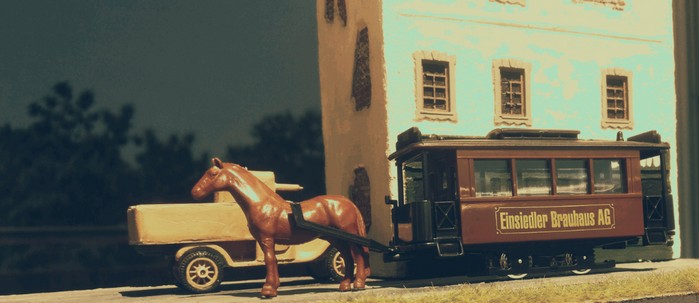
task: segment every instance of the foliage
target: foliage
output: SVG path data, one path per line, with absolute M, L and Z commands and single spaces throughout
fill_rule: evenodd
M 193 159 L 191 149 L 194 139 L 193 135 L 186 135 L 183 139 L 173 134 L 166 143 L 159 140 L 152 131 L 146 131 L 142 134 L 133 134 L 132 121 L 135 111 L 132 105 L 124 105 L 119 110 L 95 109 L 95 98 L 92 92 L 84 91 L 76 95 L 68 83 L 62 82 L 54 86 L 50 95 L 29 105 L 28 110 L 32 122 L 27 128 L 14 129 L 8 124 L 0 129 L 0 205 L 5 212 L 0 212 L 0 226 L 104 225 L 125 224 L 125 209 L 137 202 L 166 201 L 158 198 L 190 200 L 188 189 L 196 180 L 192 177 L 203 168 L 203 161 Z M 125 160 L 123 149 L 135 142 L 144 147 L 137 152 L 136 157 L 139 166 L 135 168 Z
M 128 141 L 128 133 L 134 110 L 132 106 L 126 104 L 117 112 L 93 109 L 94 95 L 86 90 L 75 97 L 69 84 L 63 82 L 55 85 L 51 95 L 30 104 L 28 113 L 34 121 L 27 129 L 14 129 L 5 124 L 0 133 L 0 207 L 5 211 L 0 213 L 2 225 L 45 225 L 114 224 L 123 220 L 112 214 L 124 211 L 124 203 L 134 196 L 123 188 L 133 187 L 133 173 L 122 159 L 120 150 Z
M 142 192 L 139 203 L 146 202 L 170 203 L 174 202 L 191 201 L 190 190 L 205 170 L 208 163 L 206 153 L 196 159 L 191 151 L 195 139 L 193 135 L 189 134 L 182 137 L 172 135 L 165 141 L 159 139 L 152 130 L 146 130 L 143 134 L 135 137 L 135 142 L 144 149 L 135 157 L 138 165 L 138 177 Z
M 291 183 L 303 185 L 304 191 L 297 193 L 281 193 L 285 198 L 295 201 L 302 200 L 325 193 L 324 160 L 324 153 L 320 113 L 313 111 L 306 112 L 299 117 L 294 117 L 289 111 L 264 117 L 259 123 L 254 125 L 251 134 L 254 139 L 253 144 L 249 146 L 229 147 L 224 161 L 233 162 L 248 167 L 252 170 L 267 170 L 275 172 L 276 183 Z
M 192 134 L 168 136 L 163 140 L 151 129 L 137 133 L 132 130 L 132 119 L 135 113 L 134 106 L 126 105 L 115 111 L 95 108 L 95 95 L 88 90 L 76 94 L 68 83 L 62 82 L 55 85 L 48 96 L 29 105 L 28 110 L 31 122 L 27 128 L 14 128 L 8 124 L 0 127 L 0 208 L 0 226 L 110 225 L 125 224 L 125 212 L 129 205 L 148 203 L 167 203 L 191 201 L 190 190 L 209 164 L 206 154 L 195 156 L 192 151 L 195 138 Z M 319 113 L 309 112 L 296 119 L 288 112 L 263 118 L 251 131 L 256 142 L 251 146 L 228 147 L 228 158 L 257 170 L 271 170 L 276 172 L 277 182 L 300 183 L 306 187 L 305 196 L 324 193 L 323 150 Z M 127 147 L 136 150 L 134 163 L 126 162 L 123 152 Z

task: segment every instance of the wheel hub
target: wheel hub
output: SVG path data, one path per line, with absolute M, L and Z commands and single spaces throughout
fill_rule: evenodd
M 187 273 L 188 271 L 187 279 L 190 283 L 192 285 L 198 288 L 208 287 L 214 283 L 217 278 L 218 274 L 217 269 L 211 260 L 204 258 L 200 258 L 192 261 L 188 267 Z
M 199 265 L 201 266 L 196 266 L 198 267 L 194 270 L 197 272 L 197 276 L 200 278 L 205 278 L 209 276 L 210 272 L 209 268 L 204 265 Z

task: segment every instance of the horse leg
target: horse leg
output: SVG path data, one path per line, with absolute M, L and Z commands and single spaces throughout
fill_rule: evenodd
M 263 298 L 277 297 L 277 290 L 280 284 L 279 279 L 277 261 L 274 248 L 275 248 L 275 242 L 273 238 L 265 238 L 260 241 L 260 245 L 263 252 L 266 270 L 266 279 L 264 284 L 261 290 L 261 294 Z
M 362 246 L 351 244 L 351 252 L 352 256 L 356 263 L 357 269 L 356 276 L 354 282 L 354 287 L 357 291 L 365 288 L 366 272 L 366 267 L 363 248 Z
M 337 248 L 344 260 L 345 266 L 345 276 L 340 283 L 339 288 L 340 291 L 347 291 L 351 290 L 351 282 L 354 275 L 354 263 L 350 249 L 348 243 L 341 241 L 332 241 L 332 245 Z
M 365 247 L 361 247 L 362 251 L 362 255 L 364 259 L 365 269 L 365 276 L 368 277 L 371 275 L 371 271 L 370 264 L 368 249 L 365 249 Z

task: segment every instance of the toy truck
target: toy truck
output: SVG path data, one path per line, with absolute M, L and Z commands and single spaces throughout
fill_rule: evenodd
M 237 268 L 265 265 L 261 249 L 248 230 L 247 221 L 240 207 L 228 192 L 219 192 L 214 195 L 214 202 L 197 203 L 147 204 L 132 206 L 127 210 L 129 244 L 145 255 L 165 255 L 173 257 L 172 274 L 175 285 L 182 289 L 195 293 L 215 292 L 223 281 L 224 267 Z M 292 246 L 284 245 L 276 245 L 276 253 L 279 264 L 304 263 L 308 265 L 310 275 L 319 280 L 328 280 L 339 281 L 344 275 L 344 261 L 336 249 L 326 241 L 317 239 L 304 244 Z M 276 184 L 273 172 L 258 171 L 253 173 L 272 189 L 278 191 L 293 191 L 302 190 L 300 186 L 292 184 Z

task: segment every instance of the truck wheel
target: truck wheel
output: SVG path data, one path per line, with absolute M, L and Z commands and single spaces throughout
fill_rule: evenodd
M 216 252 L 208 248 L 196 248 L 189 251 L 183 256 L 179 260 L 175 269 L 175 280 L 177 286 L 194 293 L 204 293 L 217 291 L 223 277 L 223 266 L 225 263 L 222 257 Z
M 309 272 L 312 277 L 317 280 L 323 282 L 331 281 L 332 282 L 339 282 L 344 279 L 345 263 L 344 259 L 336 248 L 331 247 L 320 257 L 309 266 Z
M 175 286 L 179 289 L 183 290 L 188 291 L 180 280 L 178 273 L 178 267 L 179 269 L 178 262 L 174 261 L 168 262 L 170 263 L 169 267 L 171 270 L 172 281 Z

